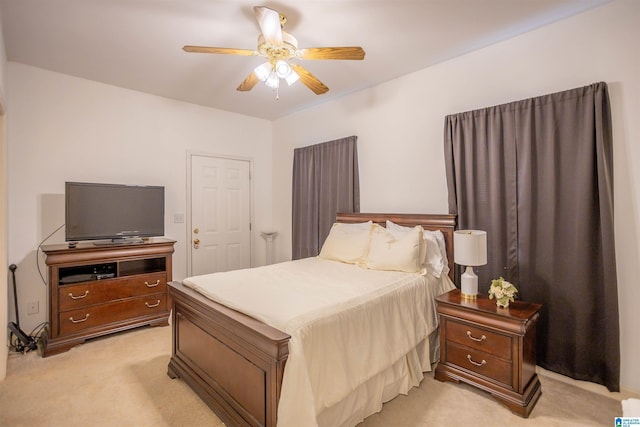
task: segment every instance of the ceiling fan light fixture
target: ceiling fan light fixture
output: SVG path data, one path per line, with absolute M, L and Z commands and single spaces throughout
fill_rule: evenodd
M 285 78 L 285 79 L 291 74 L 292 70 L 290 66 L 286 61 L 282 60 L 278 60 L 275 65 L 274 69 L 279 78 Z
M 299 80 L 299 76 L 295 71 L 291 70 L 291 71 L 287 77 L 285 77 L 285 79 L 289 86 L 290 86 Z
M 278 89 L 279 87 L 279 81 L 280 79 L 276 73 L 273 69 L 265 81 L 264 80 L 265 85 L 273 89 Z
M 273 70 L 273 65 L 269 62 L 265 62 L 259 66 L 254 69 L 254 73 L 259 80 L 265 82 L 269 77 Z
M 278 77 L 284 79 L 287 83 L 290 86 L 299 80 L 299 77 L 297 73 L 295 73 L 289 63 L 283 60 L 278 60 L 275 65 L 274 69 Z

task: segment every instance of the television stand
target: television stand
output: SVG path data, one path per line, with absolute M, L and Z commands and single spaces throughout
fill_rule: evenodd
M 81 241 L 71 248 L 68 244 L 46 245 L 42 247 L 48 269 L 48 329 L 42 336 L 42 353 L 44 357 L 63 352 L 89 339 L 146 325 L 159 326 L 168 325 L 170 305 L 168 300 L 167 283 L 172 280 L 172 257 L 175 241 L 163 238 L 154 238 L 135 244 L 113 242 L 108 245 L 97 245 Z

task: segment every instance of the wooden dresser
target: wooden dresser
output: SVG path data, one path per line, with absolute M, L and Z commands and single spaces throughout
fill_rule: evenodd
M 541 384 L 535 371 L 536 363 L 536 325 L 542 305 L 520 301 L 512 302 L 508 308 L 498 308 L 494 300 L 479 295 L 477 301 L 469 301 L 462 298 L 460 290 L 456 289 L 436 298 L 440 330 L 440 360 L 435 372 L 435 378 L 441 381 L 447 380 L 467 383 L 490 393 L 497 400 L 505 405 L 513 412 L 527 418 L 541 394 Z
M 42 246 L 48 268 L 48 328 L 42 339 L 42 355 L 47 356 L 65 351 L 87 339 L 145 325 L 167 325 L 170 308 L 168 300 L 167 282 L 172 279 L 172 255 L 174 251 L 174 240 L 156 238 L 141 243 L 97 246 L 90 242 L 77 244 L 73 249 L 64 244 Z

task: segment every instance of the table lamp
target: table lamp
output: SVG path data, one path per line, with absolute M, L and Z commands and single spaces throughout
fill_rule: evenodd
M 487 237 L 485 231 L 477 230 L 458 230 L 454 232 L 454 263 L 467 267 L 461 278 L 461 293 L 463 298 L 473 300 L 477 299 L 478 289 L 478 278 L 472 267 L 487 264 Z

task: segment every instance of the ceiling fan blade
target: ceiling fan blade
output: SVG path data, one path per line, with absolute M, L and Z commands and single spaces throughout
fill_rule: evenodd
M 256 74 L 252 71 L 247 77 L 237 88 L 238 91 L 249 91 L 260 81 Z
M 320 95 L 325 93 L 330 89 L 308 71 L 307 69 L 300 65 L 296 64 L 290 64 L 295 73 L 297 73 L 302 83 L 312 90 L 315 94 Z
M 283 43 L 282 31 L 280 21 L 280 15 L 276 10 L 261 6 L 254 6 L 254 11 L 263 36 L 266 42 L 273 44 L 280 45 Z
M 257 52 L 251 50 L 230 48 L 213 47 L 199 46 L 192 46 L 188 45 L 183 47 L 183 50 L 187 52 L 201 53 L 224 54 L 228 54 L 248 56 L 253 56 L 257 55 Z
M 333 47 L 311 48 L 300 49 L 301 55 L 301 59 L 310 60 L 362 60 L 365 56 L 365 51 L 360 47 L 355 46 L 353 47 Z

